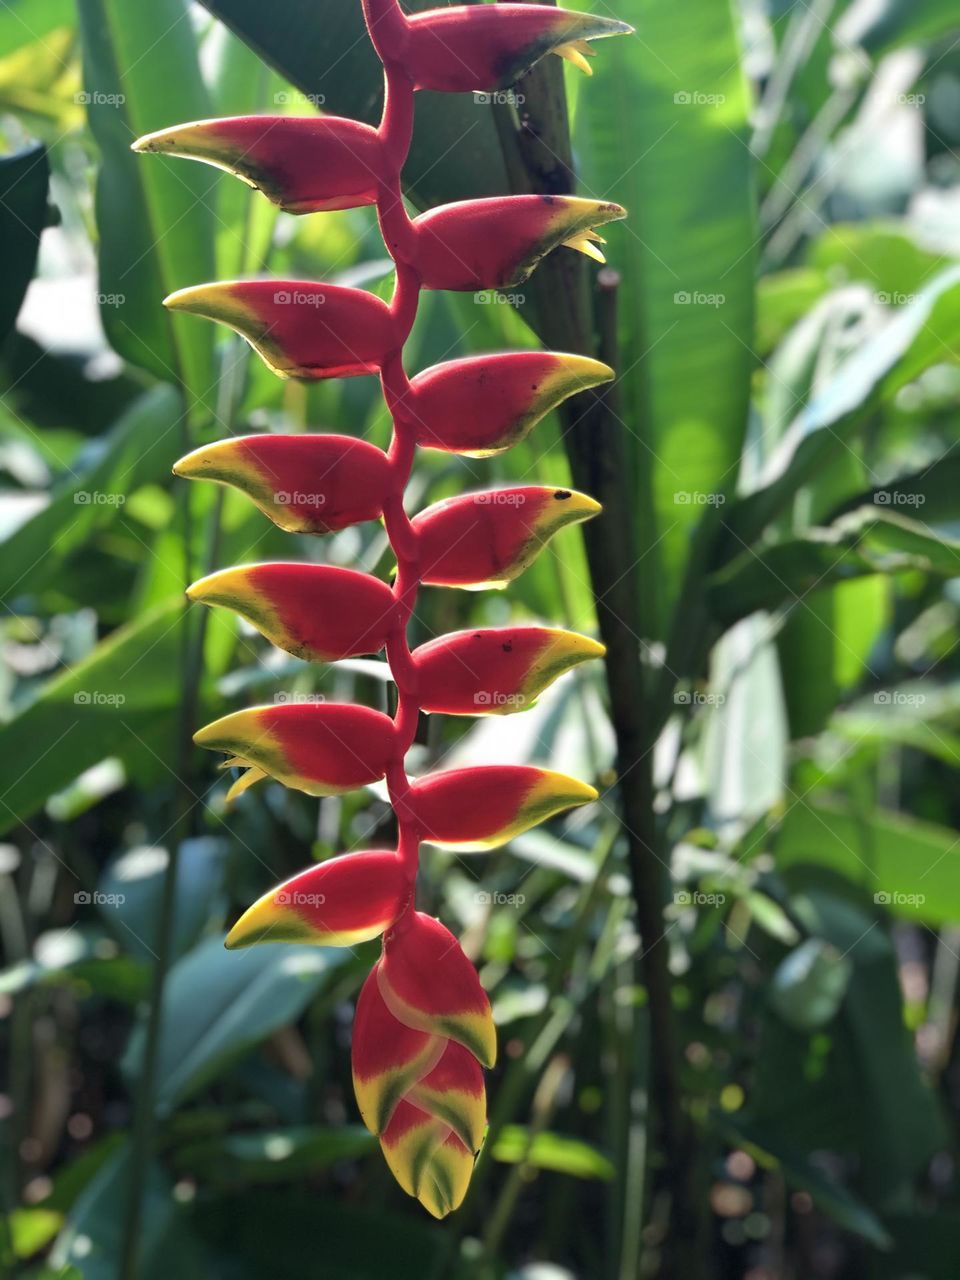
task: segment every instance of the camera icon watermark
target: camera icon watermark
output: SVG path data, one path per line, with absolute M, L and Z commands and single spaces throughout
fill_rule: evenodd
M 278 491 L 273 494 L 273 499 L 276 504 L 282 506 L 308 507 L 319 508 L 325 506 L 327 501 L 326 495 L 314 492 L 302 491 Z
M 478 105 L 488 105 L 492 104 L 501 105 L 522 106 L 527 99 L 524 94 L 509 89 L 494 91 L 490 93 L 474 91 L 473 96 L 474 103 Z
M 727 699 L 725 694 L 719 693 L 707 693 L 700 690 L 677 690 L 673 696 L 674 704 L 680 706 L 723 706 Z
M 710 94 L 697 91 L 679 91 L 673 94 L 673 102 L 677 105 L 688 105 L 716 107 L 726 102 L 726 95 L 714 93 Z
M 275 290 L 273 297 L 274 304 L 280 306 L 310 306 L 316 308 L 324 305 L 326 300 L 325 294 L 319 291 L 294 289 L 290 290 Z
M 675 505 L 696 506 L 723 506 L 726 502 L 726 496 L 721 493 L 701 491 L 675 491 L 673 497 Z
M 914 707 L 919 707 L 925 704 L 927 695 L 917 692 L 907 692 L 900 690 L 882 690 L 874 693 L 873 700 L 875 705 L 884 705 Z
M 296 91 L 279 91 L 273 95 L 273 103 L 278 106 L 301 106 L 310 105 L 317 108 L 323 107 L 326 102 L 326 94 L 306 94 Z
M 476 505 L 493 506 L 512 506 L 519 507 L 525 504 L 527 496 L 522 493 L 506 490 L 491 490 L 474 494 L 473 499 Z
M 506 906 L 519 907 L 524 905 L 527 897 L 521 893 L 506 893 L 498 891 L 479 891 L 475 896 L 475 902 L 480 905 Z
M 126 701 L 126 695 L 119 693 L 112 693 L 95 690 L 79 690 L 74 693 L 73 698 L 74 705 L 81 706 L 93 706 L 122 707 Z
M 474 696 L 474 705 L 481 708 L 523 707 L 526 703 L 525 695 L 518 693 L 507 694 L 500 691 L 478 691 Z
M 278 691 L 274 696 L 274 704 L 279 705 L 323 705 L 326 701 L 325 695 L 318 693 L 307 693 L 292 691 Z
M 320 907 L 326 903 L 326 896 L 319 893 L 309 893 L 300 891 L 284 890 L 275 895 L 274 903 L 279 906 L 306 907 Z
M 873 896 L 874 904 L 884 906 L 923 906 L 927 900 L 924 894 L 905 893 L 898 891 L 876 891 Z
M 711 293 L 700 291 L 692 291 L 683 290 L 675 292 L 673 296 L 674 305 L 691 306 L 708 306 L 716 309 L 726 304 L 726 295 L 719 293 Z
M 126 901 L 126 896 L 122 893 L 105 893 L 98 891 L 91 892 L 83 890 L 79 890 L 73 894 L 73 900 L 76 905 L 94 905 L 98 907 L 105 907 L 116 908 L 122 906 Z
M 673 896 L 674 904 L 679 907 L 689 907 L 702 906 L 719 907 L 724 905 L 727 900 L 726 895 L 722 893 L 706 893 L 699 890 L 677 890 Z
M 124 505 L 126 498 L 125 494 L 116 492 L 96 491 L 76 491 L 73 497 L 74 504 L 80 506 L 111 506 L 118 507 Z
M 96 90 L 90 91 L 85 90 L 74 93 L 73 100 L 76 105 L 87 105 L 119 107 L 126 103 L 126 96 L 122 93 L 104 93 Z

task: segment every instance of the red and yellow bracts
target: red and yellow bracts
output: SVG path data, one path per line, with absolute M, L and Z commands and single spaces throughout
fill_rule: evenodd
M 228 485 L 249 497 L 271 521 L 289 533 L 322 535 L 381 518 L 398 562 L 393 585 L 347 568 L 291 562 L 249 564 L 212 573 L 188 588 L 191 600 L 231 609 L 277 646 L 309 662 L 329 662 L 384 651 L 398 692 L 395 717 L 363 707 L 276 696 L 274 704 L 235 710 L 196 732 L 197 744 L 225 754 L 224 767 L 241 770 L 225 797 L 231 802 L 262 778 L 321 797 L 385 781 L 397 819 L 397 848 L 349 853 L 317 864 L 272 889 L 242 914 L 225 939 L 229 948 L 275 942 L 351 947 L 383 936 L 381 955 L 359 995 L 353 1034 L 353 1077 L 360 1111 L 400 1185 L 438 1218 L 459 1207 L 487 1126 L 483 1069 L 495 1065 L 496 1037 L 489 999 L 472 964 L 445 925 L 415 909 L 415 887 L 421 842 L 468 851 L 491 849 L 552 816 L 598 798 L 593 786 L 550 770 L 526 766 L 484 765 L 408 779 L 403 765 L 421 714 L 500 715 L 523 711 L 562 673 L 604 651 L 593 639 L 542 625 L 488 628 L 442 636 L 411 652 L 406 632 L 421 584 L 477 590 L 504 587 L 566 526 L 597 515 L 598 503 L 569 489 L 523 485 L 460 495 L 408 518 L 402 500 L 416 446 L 483 458 L 512 447 L 565 398 L 611 379 L 613 370 L 583 355 L 531 351 L 482 355 L 446 362 L 408 378 L 401 359 L 423 289 L 496 289 L 522 283 L 546 254 L 566 245 L 602 262 L 596 228 L 625 215 L 616 204 L 567 196 L 522 195 L 458 202 L 408 218 L 399 179 L 410 146 L 415 90 L 464 91 L 506 88 L 548 53 L 558 54 L 589 74 L 590 41 L 630 31 L 625 23 L 542 5 L 510 3 L 446 7 L 407 16 L 395 0 L 362 0 L 368 31 L 384 66 L 386 105 L 378 128 L 336 117 L 243 117 L 176 125 L 140 139 L 133 149 L 195 158 L 235 174 L 289 212 L 301 214 L 374 205 L 398 274 L 390 303 L 360 289 L 302 280 L 250 280 L 194 285 L 165 299 L 170 308 L 221 322 L 243 336 L 278 376 L 304 379 L 378 375 L 394 424 L 388 453 L 352 436 L 263 434 L 228 439 L 196 449 L 175 466 L 177 475 Z

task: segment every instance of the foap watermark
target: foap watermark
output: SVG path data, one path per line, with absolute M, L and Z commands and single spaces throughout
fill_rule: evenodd
M 126 701 L 126 696 L 120 693 L 108 692 L 97 690 L 77 690 L 73 696 L 73 703 L 78 706 L 97 706 L 122 707 Z
M 918 692 L 907 692 L 900 690 L 890 690 L 888 691 L 879 691 L 874 694 L 873 700 L 876 705 L 886 705 L 916 707 L 922 706 L 926 701 L 926 695 Z
M 919 107 L 924 105 L 927 99 L 925 94 L 921 93 L 904 93 L 902 92 L 895 95 L 895 100 L 898 105 L 903 105 L 915 107 Z
M 675 105 L 688 105 L 716 107 L 726 102 L 726 94 L 706 93 L 699 91 L 678 91 L 672 96 Z
M 705 306 L 715 308 L 723 307 L 726 302 L 726 295 L 719 293 L 712 293 L 694 290 L 694 291 L 681 290 L 676 292 L 673 296 L 674 305 L 693 306 Z
M 476 505 L 507 506 L 514 506 L 518 507 L 524 505 L 526 501 L 526 495 L 522 493 L 508 490 L 492 490 L 474 494 L 473 499 Z
M 874 895 L 874 901 L 876 905 L 889 906 L 912 906 L 916 907 L 923 906 L 927 900 L 926 895 L 917 893 L 905 893 L 898 891 L 877 891 Z
M 526 300 L 525 294 L 516 292 L 503 292 L 495 290 L 483 290 L 474 294 L 473 300 L 475 305 L 506 305 L 515 307 L 523 305 Z
M 100 491 L 77 491 L 74 495 L 74 504 L 86 506 L 122 506 L 126 500 L 125 494 L 116 492 Z
M 896 291 L 881 291 L 874 294 L 875 301 L 883 305 L 894 306 L 898 307 L 908 305 L 916 301 L 919 295 L 915 293 L 908 293 Z
M 326 701 L 325 695 L 317 693 L 307 693 L 292 691 L 278 691 L 274 696 L 274 703 L 280 705 L 323 705 Z
M 498 691 L 478 691 L 474 696 L 474 705 L 480 708 L 523 707 L 526 703 L 526 697 L 522 694 L 514 693 L 508 694 Z
M 720 493 L 701 491 L 675 491 L 674 496 L 674 504 L 679 505 L 702 506 L 721 506 L 725 504 L 726 498 L 724 494 Z
M 276 893 L 274 900 L 275 904 L 279 906 L 308 907 L 319 907 L 324 905 L 326 901 L 326 896 L 319 893 L 310 893 L 299 891 L 287 891 Z
M 719 907 L 724 905 L 727 899 L 725 894 L 716 892 L 708 893 L 697 890 L 677 890 L 673 896 L 674 904 L 679 907 L 709 906 L 714 907 Z
M 480 905 L 508 906 L 519 907 L 526 903 L 526 896 L 521 893 L 508 893 L 497 891 L 480 891 L 475 896 L 476 903 Z
M 891 506 L 910 506 L 918 508 L 924 505 L 926 500 L 926 494 L 896 490 L 880 490 L 875 492 L 873 500 L 876 505 Z
M 273 95 L 274 104 L 278 106 L 298 106 L 311 105 L 317 108 L 323 107 L 326 103 L 326 94 L 307 94 L 297 91 L 279 91 Z
M 79 890 L 73 894 L 73 900 L 76 905 L 94 905 L 98 907 L 109 907 L 116 908 L 122 906 L 126 901 L 126 896 L 122 893 L 104 893 L 97 890 L 92 892 L 84 890 Z
M 488 104 L 519 106 L 525 104 L 526 98 L 524 94 L 509 89 L 494 91 L 489 93 L 474 91 L 473 96 L 474 103 L 478 105 L 490 105 Z
M 305 306 L 319 307 L 324 305 L 326 300 L 325 296 L 322 292 L 296 289 L 294 290 L 279 290 L 274 293 L 273 300 L 276 305 Z
M 278 491 L 273 494 L 273 498 L 276 504 L 282 506 L 305 507 L 319 508 L 326 505 L 326 495 L 307 491 Z
M 709 693 L 698 690 L 677 690 L 673 696 L 674 704 L 680 706 L 723 706 L 727 700 L 725 694 L 719 693 Z
M 119 107 L 126 103 L 126 96 L 122 93 L 105 93 L 97 90 L 89 91 L 85 90 L 75 93 L 74 102 L 78 105 L 91 106 L 89 105 Z
M 99 293 L 95 296 L 98 306 L 114 307 L 116 308 L 125 305 L 126 299 L 126 295 L 119 293 Z

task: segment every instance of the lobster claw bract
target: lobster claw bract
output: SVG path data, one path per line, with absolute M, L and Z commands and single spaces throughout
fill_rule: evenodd
M 609 381 L 615 375 L 608 365 L 584 356 L 544 351 L 519 351 L 477 356 L 450 361 L 429 368 L 412 378 L 409 402 L 419 445 L 478 458 L 498 453 L 520 442 L 545 415 L 573 394 Z
M 239 177 L 285 211 L 296 214 L 347 209 L 375 203 L 378 189 L 377 174 L 384 164 L 378 130 L 360 122 L 337 117 L 243 116 L 196 121 L 177 125 L 143 136 L 131 145 L 134 151 L 182 156 L 205 162 Z
M 191 286 L 169 295 L 163 302 L 168 308 L 222 322 L 245 338 L 277 376 L 309 380 L 377 373 L 387 354 L 398 344 L 392 313 L 386 303 L 371 293 L 355 288 L 302 280 L 268 279 L 229 281 Z
M 230 608 L 255 626 L 270 642 L 306 661 L 332 662 L 348 657 L 379 652 L 384 646 L 398 606 L 388 586 L 370 575 L 335 566 L 300 563 L 264 563 L 217 571 L 191 585 L 187 593 L 191 600 Z
M 425 289 L 468 291 L 508 288 L 523 284 L 544 256 L 562 244 L 580 250 L 601 263 L 606 260 L 596 246 L 604 242 L 593 228 L 624 217 L 626 211 L 619 204 L 563 195 L 516 195 L 469 200 L 440 206 L 418 217 L 413 224 L 416 235 L 415 263 Z
M 437 845 L 468 851 L 484 851 L 501 845 L 530 828 L 567 809 L 594 801 L 599 797 L 595 788 L 567 775 L 533 766 L 495 765 L 458 769 L 426 776 L 413 783 L 411 801 L 424 840 Z
M 589 659 L 604 656 L 604 646 L 586 636 L 560 629 L 529 626 L 464 631 L 442 635 L 415 650 L 412 657 L 419 675 L 420 706 L 424 711 L 457 715 L 502 715 L 531 708 L 541 692 L 564 672 Z
M 427 11 L 410 17 L 398 56 L 418 88 L 452 92 L 509 88 L 547 53 L 559 54 L 590 75 L 584 55 L 593 54 L 588 41 L 632 32 L 628 23 L 541 5 L 506 3 L 493 5 L 457 6 Z
M 534 486 L 524 486 L 466 494 L 440 502 L 418 514 L 412 522 L 418 538 L 422 579 L 425 583 L 473 590 L 503 587 L 519 575 L 536 557 L 550 539 L 564 526 L 593 517 L 602 509 L 596 501 L 575 491 Z
M 400 857 L 394 851 L 371 851 L 346 854 L 315 865 L 268 891 L 242 915 L 227 936 L 225 944 L 230 950 L 265 942 L 308 943 L 331 946 L 352 946 L 379 936 L 398 915 L 410 890 Z
M 397 744 L 394 723 L 387 715 L 362 706 L 321 703 L 282 702 L 236 711 L 198 730 L 193 739 L 199 746 L 227 753 L 231 764 L 246 766 L 258 777 L 270 776 L 287 786 L 314 796 L 339 794 L 383 779 L 394 756 Z
M 492 1067 L 496 1059 L 496 1034 L 489 1001 L 475 970 L 455 937 L 440 921 L 421 912 L 412 912 L 402 918 L 395 929 L 385 934 L 383 954 L 377 972 L 379 990 L 389 1011 L 407 1027 L 456 1041 L 465 1047 L 486 1067 Z
M 391 487 L 391 471 L 386 453 L 372 445 L 355 437 L 324 434 L 264 434 L 224 439 L 198 448 L 179 460 L 172 468 L 177 475 L 192 479 L 207 479 L 242 490 L 279 527 L 289 532 L 317 534 L 332 532 L 360 522 L 380 518 Z

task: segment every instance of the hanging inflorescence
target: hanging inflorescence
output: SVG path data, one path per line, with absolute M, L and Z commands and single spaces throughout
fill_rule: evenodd
M 286 211 L 300 214 L 373 205 L 397 273 L 391 303 L 358 289 L 300 280 L 249 280 L 195 286 L 171 295 L 166 306 L 224 322 L 245 337 L 278 376 L 312 379 L 378 374 L 394 427 L 388 452 L 350 436 L 269 434 L 232 438 L 196 450 L 176 464 L 177 475 L 210 479 L 242 490 L 280 529 L 317 535 L 382 517 L 398 565 L 392 587 L 366 574 L 327 565 L 274 562 L 216 572 L 189 588 L 190 599 L 234 609 L 275 644 L 305 660 L 324 662 L 385 651 L 398 696 L 394 718 L 360 706 L 291 702 L 237 711 L 198 731 L 196 741 L 243 769 L 228 798 L 267 776 L 314 796 L 334 795 L 385 779 L 398 827 L 397 850 L 348 853 L 312 867 L 266 894 L 232 927 L 228 948 L 268 941 L 350 945 L 383 935 L 383 950 L 359 997 L 353 1035 L 353 1072 L 359 1108 L 400 1184 L 440 1218 L 458 1206 L 465 1194 L 487 1120 L 482 1068 L 495 1063 L 496 1038 L 488 999 L 459 943 L 439 921 L 414 909 L 420 843 L 467 850 L 490 849 L 566 808 L 597 798 L 592 786 L 535 766 L 483 766 L 408 779 L 404 764 L 422 711 L 455 715 L 503 714 L 525 708 L 562 672 L 604 650 L 589 637 L 533 625 L 447 634 L 411 652 L 406 635 L 421 584 L 474 589 L 506 586 L 561 527 L 594 516 L 599 505 L 577 492 L 528 485 L 461 495 L 408 517 L 403 500 L 417 446 L 480 458 L 508 449 L 567 396 L 613 377 L 608 366 L 581 356 L 527 350 L 449 361 L 409 378 L 401 359 L 423 289 L 488 290 L 520 285 L 546 253 L 564 244 L 601 260 L 595 227 L 624 215 L 620 206 L 586 199 L 524 195 L 457 202 L 410 219 L 401 197 L 401 173 L 412 139 L 414 91 L 490 92 L 508 87 L 546 53 L 558 53 L 588 72 L 589 40 L 630 31 L 627 24 L 539 5 L 509 4 L 450 7 L 407 17 L 395 0 L 362 0 L 367 27 L 384 69 L 385 103 L 379 128 L 342 118 L 242 117 L 189 123 L 146 136 L 134 148 L 197 158 L 237 174 Z

